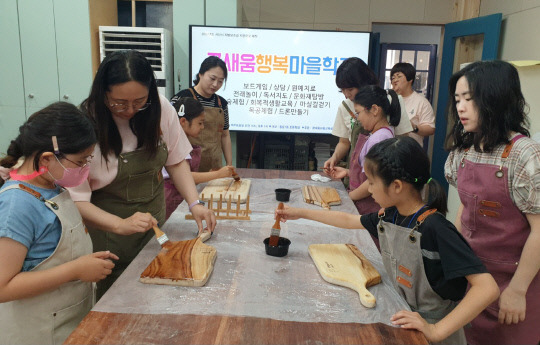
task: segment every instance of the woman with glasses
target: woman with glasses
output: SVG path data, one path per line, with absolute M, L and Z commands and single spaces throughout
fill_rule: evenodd
M 152 67 L 143 55 L 133 50 L 113 52 L 103 60 L 96 74 L 89 97 L 83 102 L 82 107 L 95 122 L 98 133 L 98 142 L 93 154 L 95 158 L 91 161 L 89 180 L 78 187 L 69 190 L 88 226 L 95 250 L 110 250 L 120 257 L 111 275 L 105 280 L 98 283 L 97 298 L 101 297 L 139 252 L 153 235 L 152 227 L 165 222 L 165 204 L 162 169 L 166 169 L 176 188 L 184 196 L 201 232 L 203 228 L 202 220 L 212 232 L 216 223 L 214 214 L 200 203 L 187 159 L 192 148 L 178 121 L 176 111 L 165 97 L 159 95 Z
M 205 117 L 204 128 L 196 139 L 193 137 L 189 138 L 191 144 L 201 146 L 202 150 L 201 155 L 201 160 L 198 172 L 207 172 L 211 170 L 217 170 L 222 167 L 222 154 L 228 167 L 232 165 L 232 147 L 229 129 L 229 117 L 227 101 L 216 93 L 222 86 L 227 77 L 227 67 L 223 60 L 215 56 L 209 56 L 202 63 L 198 74 L 193 82 L 194 86 L 188 89 L 182 90 L 171 99 L 171 103 L 174 104 L 184 97 L 190 97 L 199 101 L 205 107 Z

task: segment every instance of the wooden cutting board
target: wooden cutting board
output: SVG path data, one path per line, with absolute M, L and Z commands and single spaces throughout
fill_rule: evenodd
M 194 239 L 182 241 L 169 241 L 173 244 L 168 249 L 164 247 L 143 272 L 140 277 L 141 283 L 166 285 L 189 286 L 204 286 L 212 273 L 217 252 L 214 247 L 207 245 L 202 242 L 200 236 Z
M 305 202 L 318 205 L 326 209 L 330 209 L 330 206 L 335 205 L 341 205 L 341 199 L 336 189 L 332 187 L 324 187 L 307 185 L 302 187 L 302 191 L 303 197 Z
M 376 299 L 366 288 L 377 284 L 381 282 L 381 276 L 369 261 L 358 249 L 354 244 L 313 244 L 309 246 L 309 253 L 313 260 L 323 279 L 333 284 L 344 286 L 353 289 L 359 293 L 361 303 L 368 308 L 374 307 L 376 303 Z
M 206 185 L 202 191 L 199 196 L 200 199 L 206 201 L 210 200 L 212 194 L 214 201 L 218 201 L 222 195 L 223 201 L 227 201 L 230 195 L 232 202 L 237 203 L 239 195 L 240 197 L 240 203 L 246 203 L 247 197 L 249 194 L 251 184 L 251 180 L 246 179 L 242 179 L 239 181 L 235 181 L 231 178 L 219 178 L 211 181 Z

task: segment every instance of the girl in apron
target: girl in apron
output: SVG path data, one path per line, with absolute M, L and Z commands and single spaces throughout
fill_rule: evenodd
M 193 138 L 197 138 L 205 126 L 205 111 L 202 105 L 198 100 L 188 97 L 183 97 L 173 104 L 178 113 L 180 124 L 189 139 Z M 231 166 L 225 166 L 216 171 L 204 172 L 198 172 L 199 166 L 201 159 L 201 147 L 197 145 L 193 145 L 193 150 L 191 151 L 189 161 L 190 167 L 195 184 L 206 182 L 219 178 L 231 177 L 235 169 Z M 167 220 L 184 199 L 178 192 L 164 169 L 166 208 L 166 218 Z
M 345 60 L 340 64 L 336 72 L 336 84 L 346 99 L 342 102 L 338 108 L 334 124 L 332 131 L 332 135 L 337 136 L 339 141 L 332 155 L 324 164 L 324 172 L 329 175 L 340 160 L 347 156 L 346 167 L 349 168 L 352 161 L 353 151 L 355 150 L 357 140 L 362 141 L 368 139 L 364 136 L 370 133 L 362 128 L 362 124 L 357 121 L 356 116 L 351 109 L 354 109 L 354 99 L 359 88 L 368 85 L 379 85 L 379 81 L 376 75 L 362 59 L 356 57 L 352 57 Z M 395 129 L 396 135 L 407 133 L 413 130 L 411 125 L 401 97 L 398 97 L 400 102 L 401 110 L 401 120 Z M 349 184 L 349 177 L 345 177 L 343 181 L 347 188 Z
M 184 196 L 195 219 L 199 231 L 206 227 L 213 231 L 216 223 L 214 214 L 199 202 L 196 188 L 186 158 L 193 149 L 179 123 L 177 113 L 165 97 L 159 95 L 152 66 L 142 54 L 134 50 L 112 52 L 101 63 L 96 74 L 89 97 L 81 105 L 96 123 L 98 131 L 98 142 L 93 154 L 95 158 L 90 164 L 89 181 L 69 191 L 89 229 L 94 249 L 114 252 L 119 258 L 111 274 L 97 284 L 97 298 L 101 297 L 153 236 L 152 226 L 165 223 L 165 200 L 162 170 L 164 166 L 176 188 Z M 206 226 L 201 223 L 204 219 Z
M 193 82 L 195 86 L 188 89 L 182 90 L 170 100 L 173 104 L 183 97 L 191 97 L 199 101 L 204 106 L 205 112 L 205 124 L 198 137 L 189 137 L 190 143 L 202 147 L 200 166 L 199 167 L 199 172 L 207 172 L 212 170 L 216 170 L 222 167 L 222 156 L 224 156 L 227 167 L 232 165 L 232 147 L 229 129 L 229 116 L 228 112 L 227 101 L 215 93 L 220 89 L 227 77 L 227 67 L 223 60 L 215 56 L 209 56 L 202 63 L 198 74 Z
M 365 168 L 371 194 L 377 203 L 384 207 L 380 211 L 360 216 L 336 211 L 287 208 L 275 211 L 282 216 L 281 220 L 304 218 L 315 220 L 344 229 L 366 229 L 379 239 L 382 259 L 392 285 L 410 306 L 411 311 L 397 311 L 389 321 L 398 327 L 420 330 L 431 343 L 444 344 L 466 344 L 463 327 L 498 297 L 498 287 L 492 277 L 464 239 L 444 215 L 446 211 L 446 194 L 440 185 L 430 177 L 430 162 L 422 147 L 411 137 L 399 137 L 385 140 L 372 147 L 366 157 Z M 425 202 L 420 195 L 425 185 L 429 186 L 429 199 Z M 466 293 L 467 283 L 472 287 Z
M 398 125 L 400 121 L 401 111 L 397 94 L 392 90 L 387 91 L 391 97 L 391 101 L 388 100 L 386 91 L 379 87 L 370 85 L 360 88 L 355 97 L 354 106 L 358 120 L 369 133 L 368 137 L 359 136 L 350 163 L 350 169 L 336 167 L 331 174 L 332 178 L 342 178 L 349 175 L 349 194 L 360 214 L 365 214 L 377 211 L 380 207 L 373 199 L 368 191 L 368 184 L 364 169 L 365 156 L 375 144 L 384 140 L 394 137 L 394 127 Z
M 455 125 L 450 137 L 453 141 L 452 149 L 445 166 L 445 174 L 448 182 L 456 186 L 461 202 L 456 225 L 497 282 L 501 292 L 500 298 L 492 304 L 472 322 L 472 326 L 466 333 L 469 344 L 538 344 L 540 340 L 540 277 L 538 273 L 540 265 L 540 193 L 540 145 L 529 138 L 528 121 L 524 107 L 526 103 L 522 94 L 517 70 L 510 64 L 502 61 L 475 62 L 451 77 L 449 89 L 453 100 L 450 108 L 450 115 Z
M 57 102 L 34 114 L 20 128 L 20 134 L 10 145 L 5 156 L 0 161 L 2 175 L 0 195 L 0 337 L 3 344 L 61 344 L 91 309 L 94 299 L 94 290 L 92 284 L 110 274 L 117 256 L 109 252 L 92 253 L 91 241 L 77 209 L 64 187 L 72 187 L 83 182 L 88 177 L 88 163 L 97 139 L 91 121 L 72 104 Z

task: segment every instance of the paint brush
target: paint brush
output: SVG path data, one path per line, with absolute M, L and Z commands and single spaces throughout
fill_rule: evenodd
M 235 169 L 233 167 L 233 171 L 232 169 L 233 174 L 232 175 L 235 181 L 238 182 L 240 181 L 240 177 L 237 173 Z
M 280 227 L 280 221 L 281 217 L 282 216 L 278 215 L 276 217 L 276 221 L 273 226 L 271 230 L 271 235 L 269 239 L 269 246 L 277 246 L 279 242 L 280 232 L 281 228 Z M 281 201 L 278 206 L 278 209 L 283 209 L 284 205 Z
M 153 226 L 153 229 L 155 233 L 158 243 L 160 244 L 162 248 L 169 248 L 173 245 L 171 241 L 170 242 L 167 236 L 159 227 L 155 226 Z

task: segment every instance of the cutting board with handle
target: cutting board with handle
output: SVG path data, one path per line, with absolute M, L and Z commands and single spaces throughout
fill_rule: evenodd
M 318 205 L 326 209 L 330 209 L 330 206 L 335 205 L 341 205 L 341 199 L 336 189 L 332 187 L 324 187 L 307 185 L 302 187 L 302 191 L 303 197 L 305 202 Z
M 381 282 L 381 276 L 371 263 L 360 251 L 354 244 L 313 244 L 309 246 L 309 253 L 323 279 L 330 283 L 347 287 L 352 289 L 358 292 L 362 305 L 368 308 L 374 307 L 376 303 L 376 299 L 366 288 L 377 284 Z
M 217 252 L 215 248 L 202 242 L 210 236 L 204 232 L 202 235 L 190 240 L 180 241 L 170 241 L 166 248 L 162 248 L 160 252 L 142 273 L 139 280 L 143 283 L 165 285 L 188 286 L 204 286 L 209 278 L 213 270 Z
M 199 196 L 200 199 L 208 202 L 213 194 L 213 201 L 219 201 L 221 195 L 224 202 L 227 201 L 231 196 L 231 201 L 237 203 L 239 195 L 240 197 L 240 203 L 245 203 L 249 194 L 251 184 L 251 180 L 247 179 L 243 179 L 236 181 L 231 178 L 220 178 L 208 182 L 208 183 L 201 192 Z

